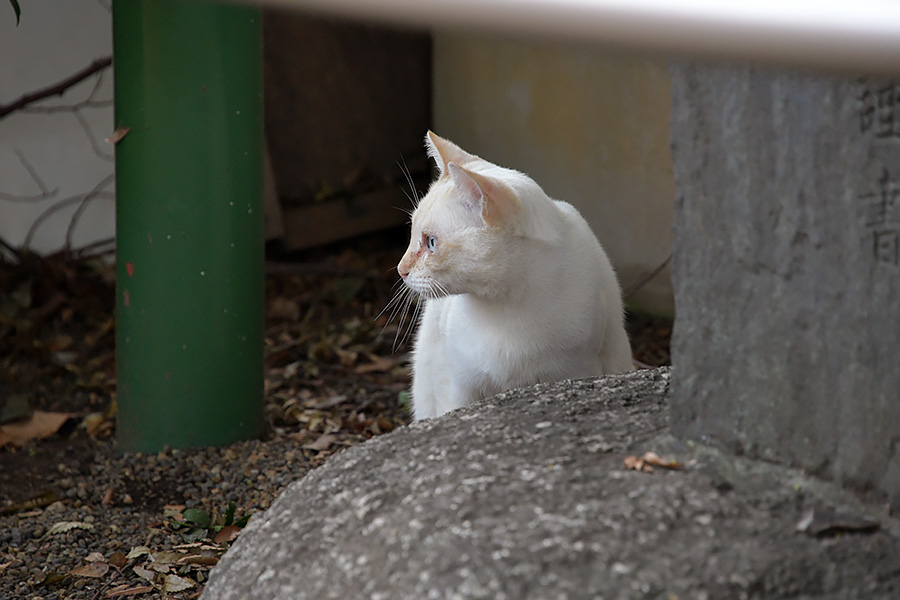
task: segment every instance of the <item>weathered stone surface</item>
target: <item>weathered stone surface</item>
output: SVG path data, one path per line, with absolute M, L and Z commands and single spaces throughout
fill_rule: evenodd
M 797 465 L 856 488 L 888 496 L 896 507 L 900 498 L 900 196 L 900 85 L 886 82 L 779 74 L 751 69 L 683 66 L 673 67 L 672 136 L 677 192 L 674 274 L 677 315 L 672 352 L 676 373 L 672 403 L 672 425 L 675 435 L 718 442 L 751 455 Z
M 394 599 L 661 598 L 895 598 L 900 590 L 897 523 L 834 487 L 781 467 L 727 456 L 705 447 L 687 448 L 666 433 L 668 369 L 590 380 L 566 382 L 506 393 L 439 419 L 418 423 L 345 451 L 288 488 L 269 510 L 255 518 L 212 573 L 204 600 L 276 600 L 374 598 Z M 795 531 L 810 506 L 845 513 L 838 521 L 867 518 L 881 522 L 878 532 L 819 538 Z M 686 463 L 682 470 L 647 473 L 624 470 L 623 457 L 651 450 L 679 458 Z M 809 531 L 821 531 L 833 517 L 821 511 Z

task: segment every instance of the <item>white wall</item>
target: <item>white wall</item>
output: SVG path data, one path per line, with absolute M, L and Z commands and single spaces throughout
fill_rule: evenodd
M 114 171 L 113 148 L 103 140 L 113 132 L 112 67 L 105 69 L 97 89 L 98 76 L 94 76 L 71 88 L 63 95 L 39 102 L 27 111 L 13 113 L 0 120 L 0 237 L 13 246 L 21 246 L 33 222 L 50 207 L 62 200 L 73 199 L 70 205 L 56 213 L 35 230 L 30 249 L 43 253 L 59 250 L 66 242 L 66 232 L 81 200 Z M 54 84 L 88 66 L 95 60 L 112 54 L 111 0 L 30 0 L 20 2 L 22 17 L 18 28 L 10 4 L 4 0 L 0 4 L 0 104 L 6 104 L 28 93 Z M 88 203 L 73 230 L 72 245 L 76 248 L 94 241 L 114 236 L 114 183 L 110 181 L 96 198 Z M 90 98 L 103 104 L 50 113 L 33 110 L 76 105 Z M 31 166 L 44 188 L 31 175 L 26 165 Z
M 665 63 L 613 56 L 590 48 L 553 44 L 541 41 L 516 41 L 495 36 L 436 32 L 435 36 L 434 73 L 435 132 L 490 161 L 528 173 L 553 197 L 571 202 L 585 215 L 612 260 L 624 288 L 663 262 L 670 253 L 675 191 L 669 147 L 669 79 Z M 633 304 L 652 312 L 670 314 L 674 311 L 669 271 L 664 271 L 631 299 Z

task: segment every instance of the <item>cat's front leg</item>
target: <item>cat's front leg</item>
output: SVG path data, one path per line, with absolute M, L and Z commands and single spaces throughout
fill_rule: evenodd
M 450 379 L 447 386 L 441 392 L 437 399 L 436 407 L 438 416 L 468 405 L 473 401 L 473 395 L 471 391 L 452 379 Z
M 437 416 L 437 401 L 435 395 L 435 389 L 432 372 L 427 373 L 420 369 L 414 368 L 414 374 L 412 384 L 412 415 L 414 420 L 420 420 Z
M 452 410 L 465 406 L 471 402 L 471 392 L 456 385 L 452 379 L 445 374 L 436 369 L 426 373 L 415 373 L 413 380 L 412 394 L 413 400 L 413 415 L 415 421 L 440 416 Z
M 440 325 L 444 301 L 437 299 L 426 300 L 413 352 L 412 403 L 413 419 L 418 420 L 438 416 L 438 395 L 442 387 L 446 387 L 446 368 L 442 361 L 444 340 Z

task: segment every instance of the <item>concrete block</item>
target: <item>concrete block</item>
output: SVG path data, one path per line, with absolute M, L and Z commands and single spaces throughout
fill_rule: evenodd
M 809 77 L 751 69 L 679 65 L 672 67 L 672 146 L 677 189 L 673 273 L 677 317 L 673 341 L 674 389 L 670 414 L 674 434 L 715 442 L 756 457 L 796 465 L 860 490 L 888 496 L 895 505 L 900 501 L 900 358 L 897 347 L 900 330 L 900 83 L 835 77 Z

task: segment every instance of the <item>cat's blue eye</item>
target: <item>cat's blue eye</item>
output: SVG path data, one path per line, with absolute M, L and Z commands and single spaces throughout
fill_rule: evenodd
M 429 235 L 425 235 L 425 246 L 430 252 L 434 252 L 436 247 L 436 237 Z

